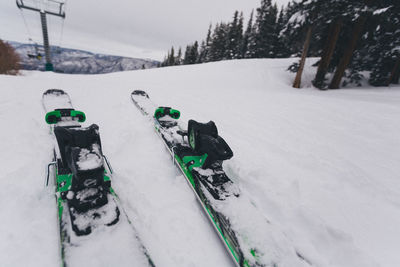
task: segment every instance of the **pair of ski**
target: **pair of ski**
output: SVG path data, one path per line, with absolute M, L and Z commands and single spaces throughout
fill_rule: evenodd
M 123 209 L 116 194 L 111 185 L 112 168 L 102 152 L 98 126 L 81 127 L 81 123 L 85 121 L 85 114 L 74 109 L 67 93 L 58 89 L 49 89 L 43 95 L 43 105 L 46 112 L 46 122 L 50 124 L 55 138 L 54 160 L 49 164 L 47 182 L 49 184 L 50 166 L 54 167 L 52 173 L 56 190 L 58 212 L 62 266 L 73 265 L 74 254 L 82 254 L 82 249 L 92 245 L 88 236 L 96 235 L 96 243 L 102 242 L 112 247 L 114 246 L 109 237 L 119 231 L 125 231 L 128 224 L 132 229 L 137 246 L 143 258 L 142 265 L 154 266 L 148 252 L 140 240 L 138 234 Z M 224 172 L 222 162 L 234 156 L 231 149 L 219 135 L 215 125 L 212 121 L 205 124 L 190 120 L 187 131 L 182 131 L 177 122 L 181 112 L 167 107 L 158 107 L 150 99 L 146 92 L 137 90 L 131 93 L 132 102 L 144 115 L 152 118 L 157 133 L 173 157 L 175 163 L 185 177 L 230 255 L 237 266 L 266 266 L 261 260 L 262 250 L 250 244 L 248 236 L 234 228 L 231 222 L 232 218 L 223 207 L 232 208 L 228 203 L 241 198 L 240 191 Z M 121 246 L 120 241 L 115 246 Z M 110 252 L 105 250 L 105 254 Z

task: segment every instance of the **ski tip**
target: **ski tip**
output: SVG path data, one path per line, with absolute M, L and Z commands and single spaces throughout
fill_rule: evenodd
M 61 89 L 50 89 L 46 90 L 43 94 L 44 95 L 64 95 L 66 94 L 65 91 L 64 91 Z
M 135 90 L 130 94 L 133 95 L 138 95 L 143 96 L 147 98 L 149 98 L 148 94 L 144 91 L 140 90 Z

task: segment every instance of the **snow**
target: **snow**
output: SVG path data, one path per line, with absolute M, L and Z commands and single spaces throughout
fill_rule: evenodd
M 92 170 L 100 167 L 104 164 L 103 162 L 103 158 L 101 157 L 99 145 L 98 144 L 94 144 L 92 145 L 92 149 L 91 151 L 87 149 L 81 149 L 77 163 L 79 170 Z
M 134 265 L 135 266 L 146 266 L 147 259 L 137 250 L 138 243 L 135 237 L 131 234 L 132 230 L 125 217 L 121 214 L 119 223 L 121 227 L 102 227 L 102 231 L 95 231 L 88 236 L 82 237 L 78 245 L 74 244 L 69 249 L 66 256 L 69 266 L 86 266 L 90 267 L 103 266 L 119 266 L 126 267 Z M 79 223 L 84 227 L 86 221 L 84 217 Z M 107 223 L 107 219 L 114 219 L 105 217 L 100 220 Z M 101 226 L 101 221 L 97 223 Z M 116 249 L 115 244 L 119 244 Z M 81 242 L 83 238 L 85 242 Z M 54 263 L 53 266 L 55 266 L 57 262 Z M 76 240 L 72 240 L 73 243 Z
M 379 9 L 374 11 L 373 14 L 374 15 L 379 15 L 385 12 L 390 8 L 392 7 L 390 6 L 388 7 Z
M 43 104 L 47 112 L 54 111 L 52 110 L 59 109 L 69 109 L 73 108 L 71 101 L 68 95 L 64 94 L 65 95 L 56 95 L 48 94 L 50 95 L 46 95 L 45 100 L 44 98 Z
M 2 163 L 0 205 L 2 224 L 0 231 L 0 260 L 3 266 L 55 266 L 60 264 L 56 207 L 52 188 L 45 188 L 44 183 L 47 163 L 52 159 L 52 138 L 45 122 L 41 102 L 42 93 L 48 88 L 61 88 L 68 92 L 76 109 L 85 111 L 87 118 L 86 126 L 95 123 L 99 125 L 103 151 L 113 165 L 114 173 L 112 183 L 127 213 L 157 266 L 233 266 L 230 259 L 184 178 L 172 163 L 172 159 L 155 133 L 152 122 L 145 118 L 131 102 L 130 93 L 135 89 L 145 90 L 154 102 L 162 106 L 170 106 L 181 111 L 181 124 L 185 125 L 190 118 L 203 122 L 214 120 L 220 134 L 232 148 L 235 157 L 224 163 L 224 168 L 246 199 L 252 203 L 252 209 L 243 208 L 232 211 L 237 220 L 233 222 L 237 228 L 252 226 L 255 230 L 248 236 L 256 239 L 268 249 L 265 257 L 284 266 L 300 266 L 293 263 L 295 252 L 304 258 L 303 265 L 324 266 L 400 266 L 398 250 L 400 243 L 400 186 L 399 177 L 400 87 L 380 88 L 368 87 L 329 91 L 318 91 L 310 86 L 315 70 L 310 67 L 314 60 L 308 60 L 301 91 L 290 87 L 294 75 L 285 71 L 294 59 L 256 59 L 223 62 L 100 75 L 67 75 L 51 73 L 27 72 L 20 76 L 0 76 L 0 119 L 2 123 L 0 159 Z M 117 247 L 104 244 L 100 228 L 88 243 L 85 250 L 76 250 L 74 260 L 77 266 L 126 266 L 136 260 L 136 266 L 140 266 L 135 242 L 126 236 L 133 232 L 126 227 L 113 233 L 113 227 L 105 228 L 106 236 L 119 243 Z M 120 258 L 112 265 L 106 255 L 132 255 Z M 242 208 L 243 203 L 232 199 L 228 205 Z M 247 214 L 258 214 L 255 220 Z
M 288 24 L 295 24 L 295 28 L 299 27 L 305 22 L 306 18 L 305 13 L 304 15 L 303 11 L 299 11 L 297 12 L 291 16 L 288 22 Z

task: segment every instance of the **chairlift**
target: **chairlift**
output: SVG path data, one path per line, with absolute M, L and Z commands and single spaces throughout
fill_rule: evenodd
M 37 43 L 35 42 L 30 38 L 29 39 L 30 44 L 34 46 L 34 53 L 32 50 L 27 53 L 28 58 L 33 59 L 41 60 L 42 58 L 42 54 L 44 54 L 40 52 L 42 52 Z
M 53 50 L 55 54 L 61 54 L 62 53 L 61 49 L 62 50 L 60 46 L 56 46 L 58 47 L 54 47 L 56 48 Z
M 48 0 L 44 3 L 40 0 L 16 0 L 17 7 L 20 9 L 22 18 L 23 18 L 26 29 L 27 27 L 28 36 L 31 36 L 28 23 L 27 22 L 22 11 L 24 9 L 33 11 L 40 12 L 41 19 L 42 23 L 43 39 L 43 48 L 39 48 L 38 44 L 34 42 L 29 38 L 32 44 L 33 48 L 28 49 L 32 50 L 27 53 L 28 58 L 33 59 L 41 60 L 43 56 L 41 55 L 45 55 L 46 63 L 45 67 L 46 71 L 54 71 L 53 65 L 51 62 L 50 53 L 51 53 L 49 44 L 46 19 L 46 15 L 51 15 L 63 18 L 62 19 L 62 24 L 60 38 L 60 44 L 58 48 L 53 52 L 57 54 L 61 54 L 61 48 L 60 48 L 62 40 L 64 24 L 65 14 L 65 9 L 67 0 Z M 34 52 L 32 51 L 34 47 Z

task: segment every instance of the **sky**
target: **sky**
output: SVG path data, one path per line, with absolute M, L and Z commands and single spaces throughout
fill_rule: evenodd
M 115 0 L 111 1 L 101 0 L 66 0 L 66 17 L 63 23 L 61 18 L 47 15 L 50 45 L 60 45 L 64 47 L 88 50 L 93 52 L 149 59 L 162 60 L 172 46 L 185 48 L 187 44 L 205 38 L 210 23 L 214 24 L 223 21 L 231 21 L 235 10 L 243 11 L 246 22 L 252 10 L 260 6 L 260 0 L 126 0 Z M 28 42 L 29 38 L 40 44 L 42 43 L 41 27 L 38 13 L 27 10 L 18 10 L 14 0 L 0 0 L 0 39 L 24 42 Z M 290 0 L 274 0 L 280 6 L 285 4 Z M 35 3 L 41 0 L 23 0 L 27 3 Z

